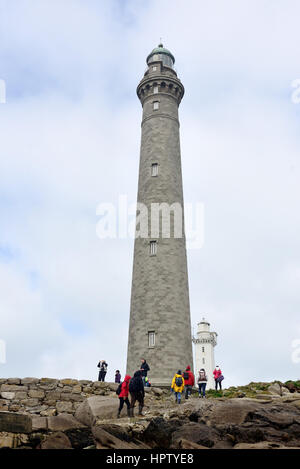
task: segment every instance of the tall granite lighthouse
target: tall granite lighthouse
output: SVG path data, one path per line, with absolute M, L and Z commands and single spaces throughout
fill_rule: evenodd
M 153 385 L 169 385 L 174 373 L 180 369 L 184 371 L 188 364 L 193 368 L 193 361 L 186 247 L 184 228 L 183 195 L 179 129 L 178 108 L 184 94 L 184 88 L 174 69 L 175 58 L 171 53 L 160 44 L 147 57 L 148 67 L 136 90 L 143 108 L 138 194 L 137 228 L 134 250 L 134 256 L 131 301 L 127 363 L 127 371 L 131 376 L 140 366 L 140 358 L 146 359 L 151 369 L 149 375 Z M 146 216 L 149 230 L 141 229 L 141 215 Z M 170 234 L 165 232 L 169 222 Z

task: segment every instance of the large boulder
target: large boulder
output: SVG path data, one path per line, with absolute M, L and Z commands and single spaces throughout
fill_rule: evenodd
M 282 391 L 281 387 L 279 383 L 274 383 L 269 386 L 268 391 L 272 394 L 278 395 L 280 396 L 282 395 Z
M 118 399 L 113 397 L 105 396 L 91 396 L 82 402 L 78 407 L 75 413 L 75 418 L 80 422 L 88 426 L 93 426 L 98 420 L 111 419 L 116 417 L 118 409 L 119 403 Z
M 239 443 L 235 445 L 233 449 L 240 449 L 238 450 L 245 449 L 247 450 L 252 449 L 265 449 L 269 450 L 274 449 L 299 449 L 299 447 L 288 447 L 281 444 L 267 441 L 261 441 L 263 442 L 253 443 Z
M 158 397 L 163 395 L 163 390 L 160 388 L 153 387 L 152 389 L 151 387 L 153 394 L 154 392 L 154 395 L 158 396 Z
M 209 448 L 187 440 L 183 439 L 179 439 L 172 445 L 172 449 L 205 449 L 205 450 L 209 449 Z
M 82 428 L 86 426 L 80 422 L 73 417 L 72 415 L 68 414 L 59 414 L 58 416 L 48 417 L 48 429 L 51 431 L 64 431 Z
M 55 449 L 72 449 L 72 447 L 71 443 L 69 439 L 65 434 L 61 432 L 57 432 L 46 436 L 44 440 L 42 442 L 40 446 L 40 448 L 44 450 Z
M 96 445 L 97 449 L 135 449 L 133 450 L 142 449 L 149 449 L 150 447 L 141 442 L 136 440 L 133 442 L 123 440 L 109 433 L 100 426 L 94 426 L 92 429 L 93 436 L 96 441 Z
M 200 423 L 190 422 L 190 423 L 183 425 L 172 434 L 172 443 L 171 447 L 174 448 L 178 447 L 178 442 L 184 440 L 191 442 L 204 447 L 209 448 L 213 447 L 215 443 L 219 438 L 218 432 L 212 428 L 204 424 Z
M 250 412 L 247 417 L 247 421 L 253 423 L 262 423 L 265 427 L 270 426 L 276 429 L 280 430 L 286 428 L 290 426 L 295 422 L 297 423 L 297 416 L 292 412 L 283 408 L 277 407 L 278 411 L 276 412 L 272 410 L 265 409 L 255 410 L 254 412 Z
M 132 439 L 129 434 L 129 428 L 131 431 L 131 425 L 121 425 L 110 423 L 105 423 L 101 424 L 98 424 L 96 427 L 101 428 L 110 434 L 121 440 L 129 442 Z
M 241 424 L 246 421 L 247 417 L 250 412 L 254 412 L 258 408 L 262 408 L 265 406 L 257 402 L 254 402 L 250 399 L 245 398 L 241 400 L 237 398 L 215 403 L 210 408 L 208 413 L 204 407 L 203 412 L 203 420 L 206 421 L 206 416 L 212 424 Z
M 95 449 L 95 441 L 90 427 L 84 427 L 82 428 L 66 430 L 64 433 L 66 434 L 70 441 L 73 449 L 84 449 L 94 447 Z
M 172 434 L 183 424 L 179 419 L 173 420 L 168 420 L 168 421 L 161 417 L 156 417 L 151 420 L 143 435 L 143 439 L 152 446 L 156 447 L 167 448 L 170 446 L 172 439 Z

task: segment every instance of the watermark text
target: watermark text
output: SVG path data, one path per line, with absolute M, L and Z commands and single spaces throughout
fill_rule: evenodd
M 5 341 L 0 339 L 0 364 L 5 364 L 6 362 L 6 345 Z
M 293 349 L 291 356 L 292 362 L 296 364 L 300 363 L 300 339 L 294 339 L 291 344 Z
M 293 80 L 290 87 L 295 88 L 295 89 L 292 94 L 291 99 L 292 103 L 296 104 L 300 104 L 300 78 Z
M 139 202 L 130 204 L 126 195 L 120 195 L 117 203 L 100 203 L 96 210 L 96 214 L 100 217 L 96 227 L 97 236 L 101 239 L 134 239 L 138 238 L 149 239 L 175 239 L 186 238 L 187 249 L 199 249 L 203 247 L 204 241 L 204 204 L 199 202 L 197 203 L 185 203 L 184 208 L 180 202 L 176 202 L 169 204 L 164 202 L 160 203 L 153 202 L 147 205 Z
M 6 102 L 6 84 L 5 80 L 1 79 L 0 80 L 0 104 L 5 104 Z

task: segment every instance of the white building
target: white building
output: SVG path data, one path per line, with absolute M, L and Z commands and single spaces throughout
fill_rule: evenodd
M 217 332 L 210 332 L 210 324 L 203 318 L 201 322 L 198 325 L 197 336 L 192 338 L 195 345 L 195 380 L 197 385 L 198 374 L 200 369 L 204 368 L 206 372 L 208 380 L 207 385 L 207 389 L 215 389 L 215 382 L 213 376 L 213 370 L 215 369 L 214 348 L 217 343 Z

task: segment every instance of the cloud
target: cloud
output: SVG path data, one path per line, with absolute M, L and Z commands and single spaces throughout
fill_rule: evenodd
M 97 361 L 103 357 L 109 362 L 110 380 L 116 368 L 125 370 L 133 249 L 133 240 L 99 240 L 96 235 L 96 206 L 102 202 L 117 202 L 119 194 L 127 194 L 130 203 L 136 200 L 139 154 L 141 108 L 134 91 L 145 70 L 145 58 L 161 37 L 175 55 L 177 71 L 187 89 L 180 110 L 182 154 L 185 201 L 205 203 L 205 243 L 202 249 L 188 251 L 191 309 L 194 326 L 205 314 L 219 335 L 216 356 L 222 367 L 228 385 L 259 379 L 286 379 L 299 377 L 299 366 L 291 361 L 292 342 L 299 334 L 299 157 L 300 151 L 299 127 L 300 107 L 291 102 L 291 82 L 300 76 L 297 58 L 299 5 L 295 2 L 238 2 L 170 1 L 160 2 L 72 0 L 16 1 L 0 1 L 1 61 L 0 79 L 6 79 L 8 104 L 0 105 L 0 251 L 1 319 L 0 338 L 7 342 L 7 364 L 0 367 L 2 375 L 97 378 Z

